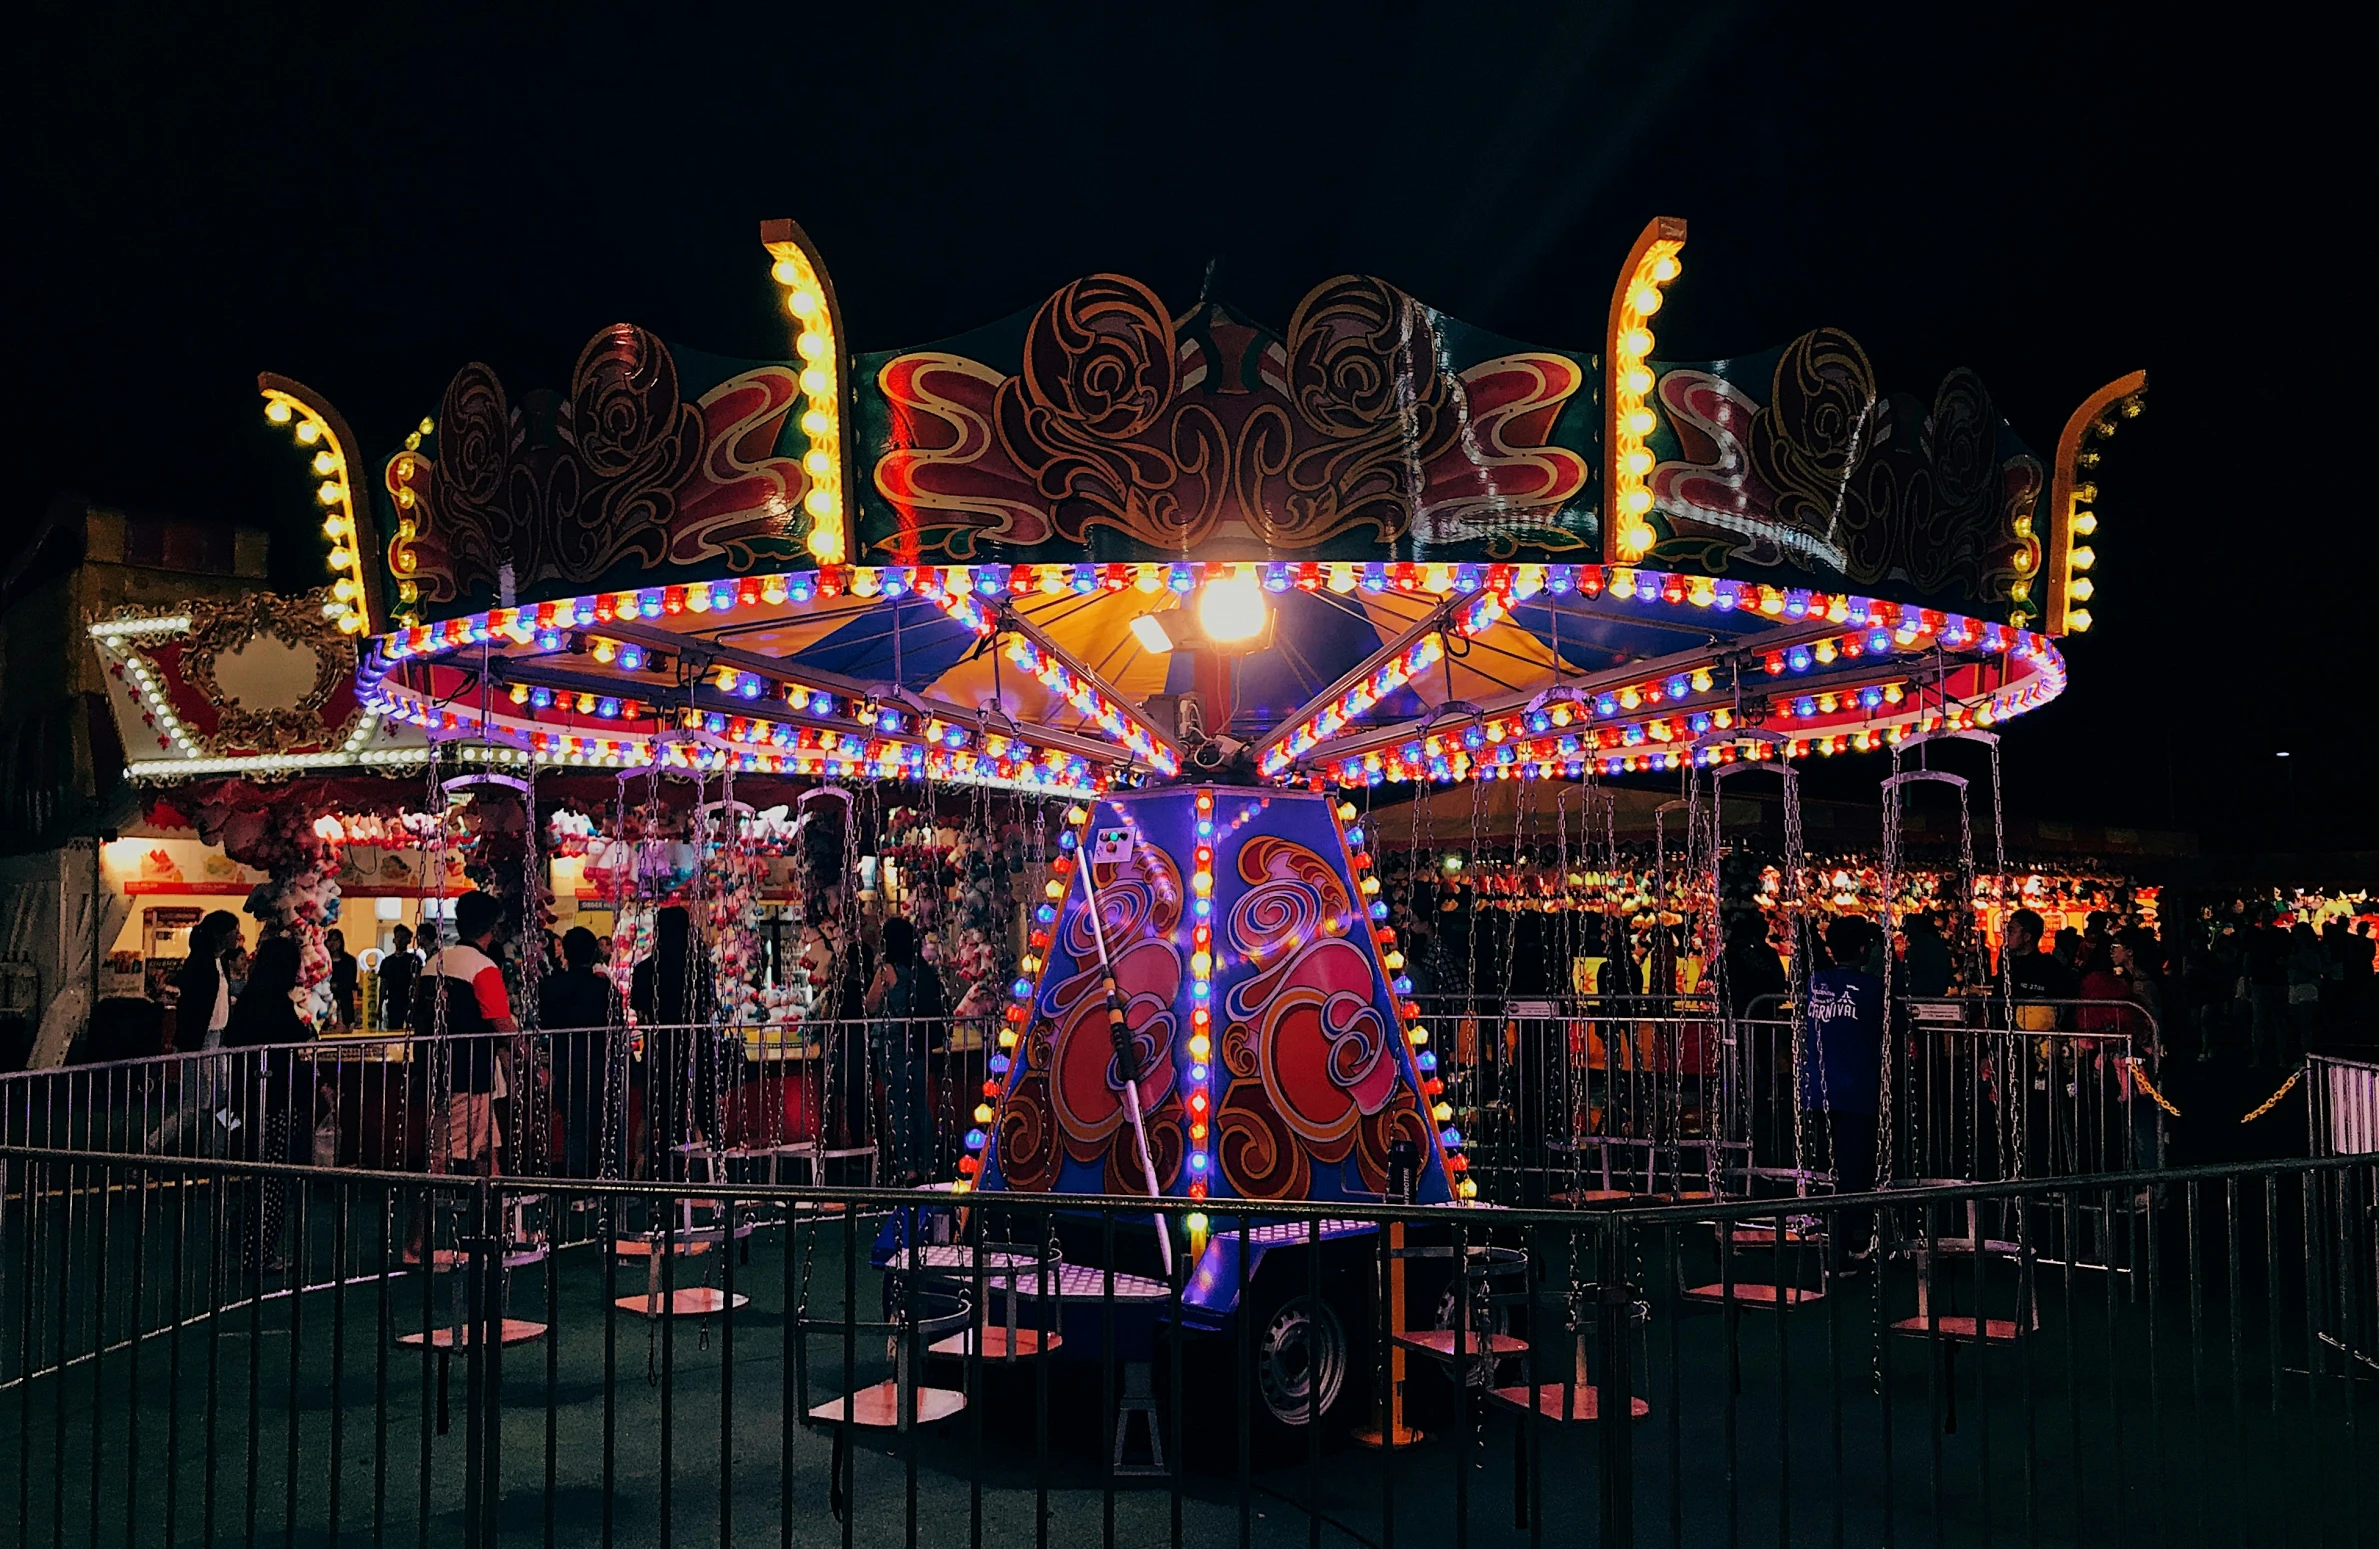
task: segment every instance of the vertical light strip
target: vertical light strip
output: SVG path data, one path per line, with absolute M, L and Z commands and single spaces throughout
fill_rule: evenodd
M 2095 563 L 2094 548 L 2073 541 L 2095 534 L 2097 487 L 2093 475 L 2101 454 L 2096 444 L 2112 437 L 2119 418 L 2134 418 L 2142 411 L 2147 379 L 2145 371 L 2135 371 L 2107 384 L 2086 398 L 2069 418 L 2059 438 L 2053 469 L 2048 511 L 2050 526 L 2041 568 L 2046 587 L 2041 629 L 2051 636 L 2087 631 L 2092 623 L 2088 609 L 2072 605 L 2088 601 L 2095 585 L 2086 573 Z M 2011 588 L 2011 597 L 2020 604 L 2029 598 L 2029 588 L 2021 578 Z
M 377 627 L 378 595 L 365 559 L 377 537 L 366 506 L 358 501 L 354 485 L 352 437 L 340 416 L 322 399 L 298 382 L 265 373 L 257 379 L 269 424 L 290 429 L 299 448 L 310 454 L 310 469 L 315 478 L 315 498 L 324 512 L 322 531 L 329 542 L 328 563 L 333 576 L 332 599 L 322 610 L 344 633 L 359 634 Z
M 841 566 L 848 558 L 848 518 L 841 395 L 845 364 L 839 314 L 823 265 L 805 234 L 790 219 L 762 222 L 761 239 L 773 259 L 772 273 L 794 328 L 794 346 L 801 363 L 800 382 L 805 404 L 800 423 L 809 445 L 802 462 L 808 485 L 803 504 L 811 523 L 806 547 L 822 566 Z
M 1191 889 L 1191 1012 L 1187 1049 L 1190 1057 L 1187 1136 L 1190 1180 L 1186 1189 L 1192 1201 L 1206 1200 L 1212 1173 L 1209 1141 L 1211 1112 L 1213 935 L 1212 925 L 1215 829 L 1213 788 L 1200 786 L 1196 792 Z M 1201 1213 L 1191 1216 L 1188 1228 L 1195 1234 L 1204 1231 L 1206 1223 Z
M 1653 547 L 1658 535 L 1649 520 L 1654 498 L 1647 482 L 1654 460 L 1646 443 L 1658 421 L 1652 405 L 1654 381 L 1649 358 L 1655 342 L 1648 324 L 1661 305 L 1664 287 L 1678 276 L 1687 227 L 1682 219 L 1661 216 L 1650 222 L 1636 240 L 1620 273 L 1611 304 L 1606 357 L 1606 475 L 1605 560 L 1614 563 L 1641 561 Z

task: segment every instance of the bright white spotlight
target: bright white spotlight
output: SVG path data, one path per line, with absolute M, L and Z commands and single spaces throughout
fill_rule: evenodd
M 1143 614 L 1133 619 L 1128 627 L 1143 650 L 1152 654 L 1168 654 L 1173 648 L 1173 642 L 1156 614 Z
M 1268 620 L 1268 607 L 1259 582 L 1251 575 L 1240 573 L 1227 578 L 1207 581 L 1200 593 L 1198 607 L 1199 623 L 1208 640 L 1227 643 L 1253 639 L 1262 633 Z

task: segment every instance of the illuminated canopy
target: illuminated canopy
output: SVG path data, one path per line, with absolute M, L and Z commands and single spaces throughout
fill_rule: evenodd
M 1991 725 L 2061 691 L 2064 660 L 2040 627 L 2086 627 L 2073 522 L 2091 521 L 2075 431 L 2044 468 L 1962 370 L 1924 399 L 1883 392 L 1855 339 L 1821 328 L 1778 350 L 1697 364 L 1661 361 L 1653 325 L 1685 279 L 1683 222 L 1648 225 L 1617 276 L 1607 337 L 1592 351 L 1533 347 L 1461 324 L 1377 278 L 1344 275 L 1315 286 L 1278 331 L 1210 299 L 1177 314 L 1137 280 L 1094 274 L 1001 323 L 927 347 L 854 356 L 823 258 L 789 221 L 762 228 L 788 331 L 783 362 L 720 361 L 619 324 L 588 343 L 564 395 L 514 401 L 485 366 L 468 366 L 377 478 L 379 504 L 341 522 L 335 560 L 377 555 L 383 571 L 340 575 L 338 602 L 371 612 L 357 689 L 366 710 L 435 738 L 484 739 L 552 763 L 996 781 L 1077 792 L 1216 769 L 1238 744 L 1260 778 L 1336 782 L 1606 773 L 1870 747 L 1916 730 Z M 319 398 L 273 378 L 272 412 L 337 425 Z M 2126 378 L 2084 407 L 2089 421 L 2135 410 L 2145 379 Z M 1173 710 L 1182 695 L 1201 700 L 1203 724 Z

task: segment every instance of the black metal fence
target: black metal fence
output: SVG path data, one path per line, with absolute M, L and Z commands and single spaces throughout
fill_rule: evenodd
M 0 1540 L 28 1544 L 1228 1543 L 2348 1544 L 2371 1534 L 2376 1157 L 1772 1201 L 1560 1211 L 1275 1205 L 1194 1234 L 1176 1202 L 450 1175 L 0 1147 Z

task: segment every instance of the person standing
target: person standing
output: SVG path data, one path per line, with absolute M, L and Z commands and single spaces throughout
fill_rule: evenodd
M 185 1057 L 177 1062 L 177 1104 L 150 1139 L 151 1150 L 173 1154 L 184 1139 L 205 1150 L 203 1123 L 219 1123 L 227 1130 L 238 1118 L 226 1108 L 218 1114 L 217 1092 L 221 1083 L 220 1060 L 196 1057 L 219 1048 L 235 1002 L 225 961 L 241 930 L 236 915 L 220 910 L 207 914 L 190 930 L 188 955 L 176 976 L 174 1052 Z
M 310 1158 L 314 1090 L 311 1061 L 301 1062 L 288 1046 L 311 1041 L 315 1032 L 295 1008 L 301 958 L 297 941 L 284 934 L 261 940 L 253 956 L 247 983 L 222 1037 L 224 1048 L 265 1050 L 238 1065 L 234 1105 L 241 1113 L 250 1157 L 270 1164 L 300 1161 Z M 265 1176 L 257 1182 L 258 1215 L 251 1221 L 250 1265 L 268 1273 L 288 1267 L 278 1248 L 287 1186 L 278 1176 Z
M 613 1026 L 618 1002 L 608 981 L 597 972 L 598 943 L 591 930 L 575 926 L 560 940 L 564 967 L 540 986 L 539 1013 L 552 1039 L 551 1055 L 561 1091 L 559 1106 L 563 1117 L 565 1169 L 570 1177 L 594 1177 L 602 1160 L 611 1160 L 618 1174 L 618 1144 L 624 1140 L 624 1108 L 621 1112 L 621 1136 L 608 1142 L 603 1130 L 611 1115 Z
M 1887 1015 L 1877 961 L 1882 932 L 1871 923 L 1853 916 L 1840 916 L 1829 923 L 1825 941 L 1834 963 L 1809 975 L 1806 1012 L 1807 1041 L 1800 1073 L 1800 1105 L 1827 1134 L 1836 1193 L 1849 1194 L 1872 1190 L 1877 1176 L 1878 1116 Z M 1870 1213 L 1862 1211 L 1837 1217 L 1850 1250 L 1864 1250 Z
M 886 1095 L 887 1129 L 894 1186 L 912 1188 L 923 1181 L 933 1162 L 933 1131 L 928 1055 L 946 1039 L 947 1010 L 938 971 L 921 957 L 917 927 L 903 916 L 886 920 L 882 935 L 883 960 L 864 996 Z
M 325 945 L 331 960 L 330 979 L 337 1023 L 343 1029 L 352 1030 L 357 1024 L 359 975 L 357 960 L 348 951 L 343 931 L 334 928 L 325 933 Z
M 2018 908 L 2008 918 L 2002 954 L 2002 975 L 2016 1004 L 2014 1017 L 2019 1030 L 2045 1032 L 2055 1030 L 2064 1014 L 2059 1003 L 2072 1001 L 2078 994 L 2079 978 L 2059 957 L 2038 950 L 2046 926 L 2040 914 L 2028 908 Z
M 1905 929 L 1905 950 L 1902 964 L 1905 974 L 1907 995 L 1918 999 L 1932 999 L 1946 996 L 1949 992 L 1953 971 L 1951 951 L 1932 916 L 1926 913 L 1917 913 L 1908 919 Z
M 379 1003 L 379 1021 L 382 1031 L 400 1034 L 406 1026 L 421 959 L 413 949 L 413 932 L 400 922 L 392 931 L 392 947 L 381 963 L 376 978 Z
M 2245 978 L 2248 989 L 2253 1060 L 2259 1064 L 2281 1052 L 2286 1039 L 2289 993 L 2289 959 L 2292 945 L 2285 927 L 2275 919 L 2263 919 L 2249 925 L 2245 945 Z
M 2312 925 L 2300 921 L 2288 932 L 2285 965 L 2287 1040 L 2282 1052 L 2282 1063 L 2293 1063 L 2319 1040 L 2322 991 L 2332 963 Z
M 445 1039 L 428 1064 L 434 1078 L 446 1084 L 443 1112 L 433 1111 L 430 1168 L 436 1174 L 483 1162 L 492 1177 L 502 1136 L 493 1105 L 499 1086 L 498 1036 L 517 1031 L 502 970 L 491 955 L 502 911 L 495 897 L 476 891 L 460 896 L 453 911 L 457 942 L 435 953 L 422 967 L 411 1014 L 414 1034 Z

